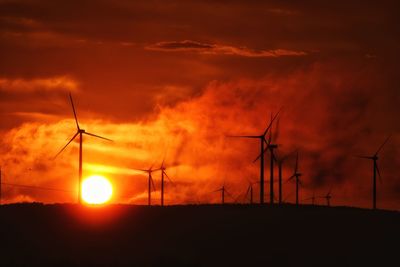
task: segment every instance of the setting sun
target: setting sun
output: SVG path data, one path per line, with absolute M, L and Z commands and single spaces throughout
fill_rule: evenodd
M 91 204 L 102 204 L 106 202 L 111 198 L 113 189 L 111 184 L 105 177 L 97 175 L 94 175 L 89 177 L 82 182 L 82 198 L 86 203 Z

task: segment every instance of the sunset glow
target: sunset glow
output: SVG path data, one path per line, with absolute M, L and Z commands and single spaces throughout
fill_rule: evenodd
M 0 188 L 1 240 L 0 261 L 3 266 L 222 266 L 370 266 L 389 266 L 398 261 L 398 247 L 394 245 L 400 238 L 400 17 L 400 0 L 381 1 L 173 0 L 130 1 L 124 0 L 79 1 L 57 0 L 0 0 Z
M 234 1 L 230 4 L 219 1 L 143 1 L 96 1 L 96 5 L 67 2 L 10 0 L 0 2 L 0 115 L 0 162 L 4 182 L 22 185 L 61 189 L 65 192 L 4 185 L 2 191 L 3 203 L 30 202 L 77 202 L 76 185 L 79 178 L 80 133 L 74 138 L 56 159 L 52 160 L 80 128 L 82 132 L 82 176 L 87 177 L 93 174 L 112 175 L 112 185 L 119 192 L 113 196 L 113 203 L 146 204 L 149 196 L 147 174 L 136 169 L 159 168 L 163 160 L 174 183 L 166 185 L 165 196 L 169 204 L 214 203 L 220 201 L 220 194 L 211 193 L 225 184 L 234 197 L 245 194 L 249 181 L 260 181 L 260 162 L 252 162 L 260 153 L 258 140 L 228 139 L 226 135 L 259 135 L 265 130 L 271 115 L 283 108 L 272 128 L 272 139 L 277 144 L 276 157 L 285 156 L 298 149 L 304 186 L 301 191 L 302 197 L 325 196 L 334 187 L 332 204 L 371 207 L 372 177 L 369 163 L 352 156 L 373 154 L 388 135 L 393 137 L 379 154 L 379 168 L 384 182 L 379 184 L 377 198 L 382 208 L 400 210 L 400 184 L 399 165 L 400 129 L 398 115 L 400 111 L 398 28 L 397 2 L 383 5 L 378 1 L 360 4 L 340 1 L 306 1 Z M 287 202 L 295 202 L 295 183 L 283 183 L 282 195 Z M 281 172 L 286 179 L 292 175 L 296 159 L 292 155 L 285 160 Z M 161 172 L 154 172 L 155 189 L 151 196 L 161 200 Z M 270 153 L 265 153 L 265 180 L 271 178 Z M 261 191 L 260 184 L 254 184 L 254 192 Z M 260 194 L 254 193 L 255 201 L 260 202 Z M 89 134 L 95 134 L 113 141 L 101 139 Z M 249 200 L 238 197 L 240 204 Z M 279 174 L 275 164 L 274 178 Z M 278 193 L 278 182 L 272 190 Z M 272 189 L 264 185 L 266 194 Z M 71 103 L 72 97 L 75 107 L 75 115 Z
M 97 175 L 93 175 L 86 179 L 82 183 L 82 197 L 85 202 L 89 204 L 103 204 L 109 201 L 112 195 L 113 189 L 111 183 L 105 177 Z

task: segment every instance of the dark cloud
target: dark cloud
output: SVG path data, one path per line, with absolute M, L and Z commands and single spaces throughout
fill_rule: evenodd
M 217 45 L 206 44 L 188 40 L 183 41 L 161 42 L 153 45 L 149 45 L 147 48 L 151 50 L 159 50 L 164 51 L 173 50 L 171 51 L 178 50 L 187 50 L 191 51 L 202 50 L 210 50 L 214 49 Z
M 145 49 L 152 50 L 170 52 L 179 51 L 183 51 L 196 52 L 205 54 L 222 55 L 232 55 L 248 57 L 269 57 L 292 56 L 304 56 L 308 54 L 306 52 L 298 51 L 294 51 L 282 49 L 270 50 L 261 50 L 257 51 L 249 49 L 245 47 L 237 47 L 225 45 L 217 44 L 209 44 L 196 42 L 194 41 L 186 40 L 184 41 L 160 42 L 153 45 L 148 45 Z

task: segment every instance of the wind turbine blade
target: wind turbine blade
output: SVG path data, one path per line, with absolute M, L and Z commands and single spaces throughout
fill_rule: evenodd
M 235 201 L 235 199 L 232 194 L 229 193 L 228 190 L 225 189 L 225 193 L 230 197 L 231 197 L 231 199 Z
M 373 157 L 368 156 L 364 156 L 356 155 L 355 157 L 359 158 L 368 159 L 373 159 Z
M 278 162 L 278 160 L 275 154 L 272 154 L 273 158 L 274 161 L 277 162 Z
M 160 168 L 162 168 L 160 169 L 164 168 L 165 156 L 164 157 Z
M 234 199 L 234 203 L 237 203 L 242 196 L 242 194 L 238 194 Z
M 377 163 L 376 162 L 374 163 L 377 171 L 380 184 L 382 184 L 382 180 L 379 168 Z
M 164 174 L 171 183 L 174 183 L 170 178 L 165 171 L 161 170 L 165 173 Z
M 154 191 L 156 191 L 156 188 L 153 180 L 150 174 L 150 178 L 148 179 L 150 179 L 153 190 Z
M 281 107 L 280 109 L 271 120 L 268 126 L 265 130 L 262 136 L 266 137 L 265 136 L 270 128 L 272 127 L 272 124 L 281 111 L 282 109 Z
M 261 154 L 259 154 L 253 162 L 254 164 L 261 156 Z M 268 149 L 268 147 L 266 147 L 262 153 L 263 155 Z
M 376 156 L 388 141 L 391 137 L 391 135 L 389 135 L 379 148 L 376 152 L 375 154 Z
M 332 189 L 332 185 L 329 190 L 327 195 L 330 196 Z
M 272 138 L 274 141 L 276 143 L 279 137 L 280 131 L 279 132 L 280 127 L 279 129 L 280 125 L 280 116 L 277 120 L 276 124 L 276 128 L 274 136 Z
M 271 124 L 270 131 L 269 132 L 268 143 L 271 144 L 272 140 L 272 134 L 273 128 L 273 124 Z M 271 122 L 273 118 L 273 115 L 271 112 Z
M 153 169 L 154 164 L 155 166 L 155 162 L 153 162 L 149 169 L 150 173 Z
M 250 185 L 252 183 L 249 178 L 245 177 L 245 178 L 248 182 Z
M 287 179 L 286 182 L 286 183 L 292 180 L 295 176 L 296 175 L 293 175 Z
M 232 138 L 260 138 L 260 136 L 248 135 L 228 135 L 225 137 Z
M 78 131 L 80 128 L 78 122 L 78 121 L 74 105 L 71 93 L 69 93 L 70 100 L 72 107 L 73 111 L 76 124 Z
M 271 143 L 270 140 L 266 140 L 265 138 L 262 138 L 266 146 L 268 147 L 270 144 Z
M 298 170 L 298 162 L 299 154 L 297 150 L 296 158 L 295 171 L 296 174 Z
M 112 142 L 114 141 L 112 140 L 101 136 L 86 132 L 83 133 L 94 137 L 95 137 L 106 140 Z
M 55 155 L 53 159 L 56 159 L 58 155 L 62 153 L 65 149 L 75 138 L 79 133 L 80 132 L 77 132 L 64 147 Z
M 250 185 L 247 189 L 245 196 L 247 198 L 250 193 L 251 186 Z

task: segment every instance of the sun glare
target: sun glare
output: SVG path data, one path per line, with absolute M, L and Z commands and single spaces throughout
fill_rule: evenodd
M 82 183 L 82 198 L 86 203 L 91 204 L 101 204 L 105 203 L 111 199 L 113 189 L 111 184 L 105 177 L 97 175 L 93 175 L 85 179 Z

